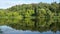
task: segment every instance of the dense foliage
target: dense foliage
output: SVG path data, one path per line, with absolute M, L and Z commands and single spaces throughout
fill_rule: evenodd
M 22 5 L 17 5 L 7 9 L 0 9 L 0 25 L 9 25 L 12 26 L 12 25 L 21 25 L 21 26 L 24 25 L 24 26 L 39 27 L 42 26 L 42 27 L 49 27 L 50 26 L 51 27 L 52 25 L 57 25 L 58 27 L 60 27 L 60 10 L 59 11 L 60 3 L 56 3 L 56 2 L 49 4 L 48 3 L 43 3 L 41 2 L 41 3 L 35 4 L 33 3 L 33 4 L 22 4 Z M 58 25 L 57 25 L 58 24 Z

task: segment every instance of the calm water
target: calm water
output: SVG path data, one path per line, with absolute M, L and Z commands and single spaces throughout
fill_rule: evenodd
M 58 31 L 54 32 L 49 30 L 50 31 L 46 31 L 42 32 L 37 31 L 25 30 L 18 30 L 14 29 L 11 27 L 4 25 L 5 26 L 0 26 L 0 34 L 60 34 L 60 31 Z

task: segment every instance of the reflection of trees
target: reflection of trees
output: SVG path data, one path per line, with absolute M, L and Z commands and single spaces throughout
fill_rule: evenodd
M 50 27 L 37 27 L 37 28 L 33 26 L 27 26 L 15 24 L 11 25 L 10 26 L 16 29 L 22 30 L 26 30 L 37 31 L 42 32 L 51 30 L 51 31 L 55 32 L 59 29 L 55 27 L 48 28 Z
M 28 14 L 25 15 L 25 17 L 21 19 L 19 19 L 17 16 L 19 15 L 16 13 L 17 15 L 16 16 L 13 16 L 13 17 L 17 17 L 17 18 L 11 18 L 12 17 L 12 15 L 10 15 L 9 19 L 6 18 L 2 18 L 2 20 L 0 22 L 3 22 L 3 24 L 5 24 L 10 26 L 16 29 L 22 29 L 22 30 L 32 30 L 32 31 L 40 31 L 40 32 L 43 32 L 43 31 L 48 31 L 48 30 L 51 30 L 54 31 L 54 32 L 58 30 L 60 30 L 60 23 L 59 23 L 59 19 L 57 19 L 57 22 L 55 24 L 56 18 L 58 18 L 58 17 L 54 16 L 54 13 L 51 13 L 51 11 L 47 9 L 45 10 L 45 9 L 40 9 L 38 10 L 38 15 L 36 16 L 36 18 L 34 17 L 34 18 L 32 18 L 33 16 L 28 16 Z M 12 13 L 14 15 L 15 13 L 14 14 Z M 36 22 L 37 19 L 37 22 Z M 40 10 L 40 11 L 39 11 Z M 50 15 L 51 14 L 51 15 Z M 8 15 L 9 16 L 9 15 Z M 28 16 L 28 17 L 27 17 Z M 54 17 L 53 16 L 54 16 Z M 1 19 L 1 18 L 0 19 Z M 55 21 L 54 21 L 55 20 Z
M 39 9 L 40 11 L 38 11 L 38 15 L 36 16 L 36 18 L 32 19 L 33 16 L 25 17 L 23 19 L 19 19 L 16 15 L 17 18 L 14 18 L 12 19 L 12 18 L 7 19 L 7 18 L 0 18 L 1 20 L 0 22 L 2 22 L 2 24 L 5 24 L 8 25 L 16 29 L 22 29 L 22 30 L 32 30 L 32 31 L 40 31 L 40 32 L 43 32 L 43 31 L 48 31 L 48 30 L 51 30 L 54 31 L 54 32 L 58 30 L 60 30 L 60 23 L 59 23 L 59 19 L 57 19 L 57 22 L 55 24 L 56 18 L 59 18 L 59 17 L 54 16 L 54 13 L 51 14 L 51 12 L 47 10 L 44 9 Z M 38 21 L 36 22 L 35 19 Z M 45 12 L 45 11 L 48 11 L 48 12 Z M 26 14 L 26 16 L 29 14 Z M 44 11 L 44 13 L 42 11 Z M 14 15 L 15 13 L 13 14 Z M 12 16 L 15 17 L 15 16 Z M 18 15 L 18 14 L 16 13 Z M 50 15 L 51 14 L 51 15 Z M 11 16 L 10 16 L 11 17 Z M 54 16 L 54 17 L 53 16 Z M 55 20 L 55 21 L 54 21 Z M 36 24 L 36 25 L 35 25 Z

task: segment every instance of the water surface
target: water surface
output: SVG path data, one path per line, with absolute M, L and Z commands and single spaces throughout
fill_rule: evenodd
M 60 34 L 60 31 L 58 31 L 54 32 L 49 30 L 50 31 L 46 31 L 42 32 L 37 31 L 25 30 L 17 30 L 11 27 L 4 25 L 5 26 L 0 26 L 0 34 Z

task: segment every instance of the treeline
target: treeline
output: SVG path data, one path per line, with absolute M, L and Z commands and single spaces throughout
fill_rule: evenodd
M 60 24 L 60 13 L 59 6 L 60 8 L 60 3 L 58 3 L 54 2 L 50 4 L 46 3 L 41 3 L 43 2 L 37 4 L 31 3 L 33 4 L 27 4 L 17 5 L 10 8 L 4 9 L 0 9 L 0 24 L 11 24 L 9 25 L 13 24 L 17 24 L 27 26 L 39 26 L 37 27 L 44 26 L 51 26 L 53 24 L 57 24 L 55 23 Z M 60 26 L 60 25 L 59 24 L 59 26 Z

